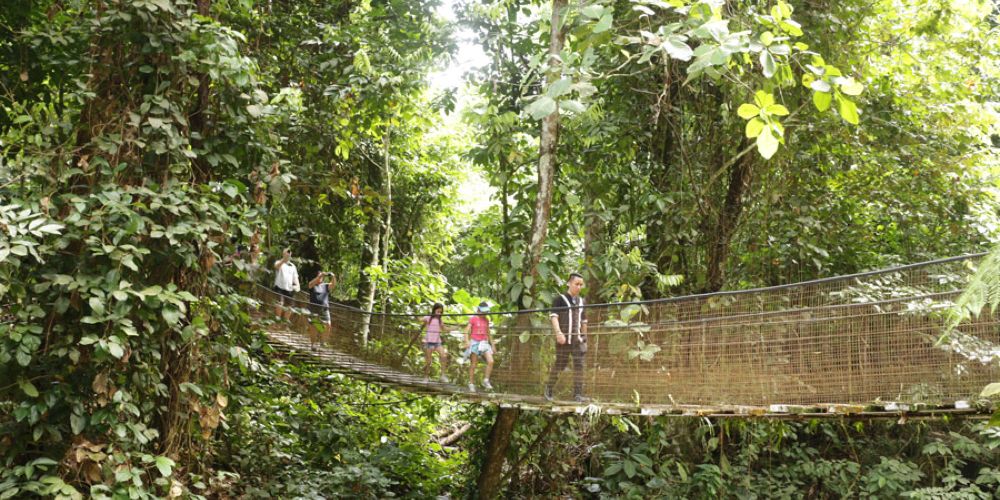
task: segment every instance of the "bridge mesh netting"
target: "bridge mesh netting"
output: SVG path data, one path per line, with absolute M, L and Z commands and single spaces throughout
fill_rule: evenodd
M 997 315 L 987 312 L 963 325 L 945 341 L 940 341 L 947 310 L 962 291 L 982 257 L 978 255 L 941 260 L 880 271 L 769 288 L 688 296 L 637 303 L 588 305 L 589 339 L 584 371 L 586 395 L 599 404 L 726 406 L 766 407 L 777 404 L 812 405 L 884 402 L 942 404 L 974 399 L 986 384 L 1000 380 L 1000 327 Z M 422 380 L 424 362 L 420 315 L 368 313 L 345 306 L 331 305 L 332 333 L 319 330 L 306 302 L 297 302 L 290 330 L 340 357 L 335 363 L 355 365 L 391 382 L 408 373 L 408 380 Z M 492 382 L 500 398 L 539 398 L 556 354 L 548 310 L 490 313 L 496 350 Z M 469 315 L 445 314 L 445 341 L 449 354 L 447 373 L 453 385 L 428 383 L 440 392 L 463 393 L 468 382 L 468 362 L 461 358 L 464 328 Z M 555 392 L 556 399 L 571 399 L 573 378 L 572 363 L 560 376 Z M 259 297 L 270 307 L 276 296 L 261 287 Z M 431 379 L 436 379 L 440 369 L 436 360 Z M 483 377 L 480 364 L 476 383 Z

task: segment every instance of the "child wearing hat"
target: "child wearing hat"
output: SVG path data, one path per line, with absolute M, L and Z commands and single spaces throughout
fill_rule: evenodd
M 493 390 L 489 379 L 494 364 L 493 353 L 494 349 L 490 335 L 490 321 L 485 315 L 490 309 L 488 303 L 484 301 L 477 308 L 477 314 L 471 317 L 465 330 L 465 341 L 466 347 L 465 356 L 469 356 L 471 361 L 469 371 L 469 388 L 470 392 L 476 392 L 474 378 L 479 355 L 484 357 L 487 364 L 482 386 L 488 390 Z

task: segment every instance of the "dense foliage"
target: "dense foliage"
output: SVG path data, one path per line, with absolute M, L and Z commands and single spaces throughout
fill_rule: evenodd
M 473 495 L 495 409 L 398 393 L 319 369 L 270 351 L 260 329 L 270 326 L 245 295 L 286 246 L 292 248 L 304 282 L 321 269 L 338 273 L 337 300 L 376 310 L 421 311 L 436 300 L 465 311 L 484 297 L 509 308 L 546 305 L 571 269 L 585 273 L 590 303 L 775 284 L 981 250 L 1000 237 L 996 174 L 1000 163 L 1000 5 L 990 0 L 721 1 L 717 0 L 472 0 L 459 4 L 453 22 L 431 0 L 292 1 L 212 0 L 7 0 L 0 12 L 0 498 L 41 496 L 125 498 L 195 496 L 416 498 Z M 511 496 L 670 497 L 991 497 L 1000 487 L 1000 434 L 983 424 L 962 422 L 716 421 L 527 414 L 511 437 L 503 483 Z M 487 61 L 462 81 L 429 87 L 432 72 L 447 65 L 461 32 L 482 46 Z M 962 305 L 970 314 L 1000 302 L 993 258 Z M 485 208 L 467 203 L 477 195 L 491 198 Z

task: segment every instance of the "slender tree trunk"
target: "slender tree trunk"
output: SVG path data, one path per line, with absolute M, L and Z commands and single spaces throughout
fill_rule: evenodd
M 378 223 L 369 224 L 374 227 L 374 231 L 370 235 L 370 243 L 369 245 L 372 249 L 370 253 L 371 260 L 369 266 L 374 267 L 379 265 L 379 261 L 380 255 L 379 248 L 381 236 L 381 230 Z M 367 287 L 362 298 L 361 304 L 364 311 L 371 313 L 374 302 L 376 287 L 375 281 L 362 270 L 362 275 L 367 277 L 365 285 Z M 371 314 L 363 314 L 362 323 L 360 333 L 360 340 L 362 345 L 366 345 L 368 341 L 370 330 Z
M 525 275 L 533 278 L 532 287 L 526 287 L 525 294 L 532 295 L 531 289 L 537 281 L 537 272 L 547 234 L 553 191 L 560 116 L 558 108 L 543 119 L 540 140 L 540 155 L 537 169 L 538 179 L 538 189 L 530 232 L 528 238 L 528 260 Z M 561 77 L 561 62 L 559 55 L 563 47 L 565 35 L 562 19 L 567 5 L 567 0 L 553 0 L 550 37 L 547 82 L 549 86 Z
M 529 277 L 531 286 L 525 286 L 517 300 L 518 309 L 525 307 L 524 296 L 534 297 L 533 289 L 538 282 L 538 266 L 540 262 L 547 234 L 553 194 L 559 123 L 559 113 L 558 108 L 542 120 L 539 163 L 537 167 L 538 187 L 531 227 L 527 239 L 527 262 L 522 276 Z M 559 55 L 562 49 L 565 35 L 562 24 L 562 17 L 566 9 L 567 0 L 553 0 L 549 50 L 549 68 L 547 72 L 547 83 L 551 84 L 561 77 L 561 62 Z M 514 363 L 514 373 L 529 373 L 527 369 L 532 363 L 533 353 L 527 350 L 530 345 L 515 342 L 512 351 Z M 530 318 L 526 315 L 518 315 L 518 330 L 527 330 L 530 326 Z M 544 305 L 533 302 L 532 307 Z
M 597 214 L 590 212 L 585 215 L 584 254 L 587 283 L 587 293 L 584 300 L 588 304 L 595 304 L 600 302 L 600 296 L 599 292 L 603 285 L 599 278 L 600 274 L 595 263 L 595 258 L 604 254 L 606 250 L 603 238 L 605 230 L 605 223 Z M 606 343 L 601 335 L 595 335 L 590 338 L 594 352 L 590 357 L 595 364 L 599 359 L 604 359 L 603 352 L 607 351 Z M 608 318 L 590 317 L 603 312 L 597 309 L 593 309 L 587 312 L 590 325 L 598 325 Z M 596 206 L 592 196 L 588 201 L 588 206 Z
M 369 220 L 371 258 L 369 266 L 374 267 L 384 263 L 388 252 L 391 227 L 391 208 L 388 206 L 391 200 L 391 170 L 389 149 L 390 145 L 390 138 L 387 131 L 384 140 L 384 160 L 379 177 L 382 185 L 382 193 L 384 198 L 380 204 L 382 208 Z M 362 269 L 362 276 L 366 278 L 362 285 L 367 285 L 363 293 L 362 307 L 366 312 L 371 313 L 373 309 L 377 285 Z M 363 316 L 360 335 L 362 345 L 366 345 L 370 335 L 371 314 L 367 314 Z M 381 210 L 386 210 L 383 219 Z
M 384 139 L 384 165 L 383 178 L 385 211 L 384 228 L 383 234 L 381 240 L 381 257 L 380 261 L 383 266 L 388 266 L 388 258 L 391 247 L 392 229 L 392 174 L 390 162 L 390 138 L 391 130 L 387 130 Z M 381 310 L 386 313 L 387 294 L 383 294 L 382 306 Z
M 477 491 L 480 499 L 490 500 L 499 496 L 503 475 L 503 468 L 514 428 L 520 412 L 518 408 L 500 408 L 490 432 L 486 447 L 486 454 L 477 483 Z
M 752 177 L 752 167 L 755 156 L 748 154 L 739 159 L 733 166 L 730 172 L 728 188 L 723 208 L 720 213 L 714 233 L 709 241 L 707 278 L 705 292 L 719 291 L 725 283 L 725 266 L 728 256 L 732 237 L 743 209 L 743 197 L 749 188 Z M 745 148 L 747 144 L 745 139 L 740 145 L 740 149 Z
M 654 107 L 657 111 L 655 117 L 655 126 L 650 144 L 650 159 L 657 167 L 652 176 L 652 183 L 658 192 L 667 193 L 672 189 L 683 160 L 678 151 L 677 128 L 682 125 L 675 120 L 680 115 L 672 110 L 680 90 L 680 81 L 673 75 L 674 63 L 664 64 L 662 93 L 658 97 Z M 675 252 L 680 248 L 672 236 L 676 233 L 669 217 L 659 217 L 647 222 L 646 233 L 648 244 L 646 248 L 646 259 L 657 264 L 657 270 L 662 273 L 670 273 Z M 650 279 L 642 284 L 643 293 L 651 297 L 658 292 Z
M 382 239 L 381 260 L 384 264 L 387 262 L 391 246 L 392 226 L 392 174 L 390 160 L 390 135 L 391 131 L 387 130 L 384 139 L 384 159 L 383 182 L 385 211 L 384 230 Z
M 196 105 L 189 116 L 190 129 L 192 133 L 197 133 L 197 137 L 192 137 L 192 145 L 197 149 L 202 149 L 207 132 L 207 116 L 209 104 L 210 79 L 208 74 L 199 74 L 198 79 L 197 99 Z M 193 163 L 200 177 L 204 179 L 211 179 L 211 169 L 201 157 L 195 159 Z M 197 0 L 197 13 L 208 18 L 211 11 L 211 0 Z
M 501 198 L 500 196 L 502 215 L 502 248 L 504 256 L 510 256 L 513 252 L 510 234 L 509 203 L 508 199 L 509 195 L 509 186 L 510 178 L 513 174 L 513 170 L 510 167 L 506 152 L 502 152 L 499 161 L 502 174 L 504 176 L 501 185 Z

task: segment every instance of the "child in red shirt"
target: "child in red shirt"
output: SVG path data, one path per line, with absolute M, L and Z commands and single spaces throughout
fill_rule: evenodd
M 488 303 L 482 301 L 477 308 L 478 314 L 471 317 L 465 331 L 466 356 L 470 356 L 471 361 L 469 371 L 469 389 L 472 393 L 476 391 L 474 380 L 478 357 L 482 355 L 486 360 L 487 364 L 482 386 L 488 390 L 493 390 L 489 378 L 494 364 L 493 353 L 494 349 L 490 335 L 490 320 L 483 314 L 490 311 Z

